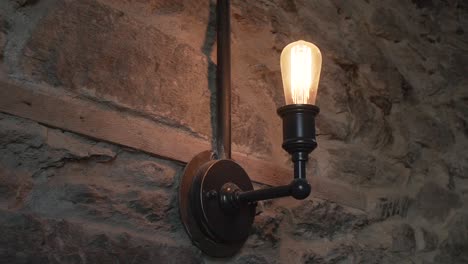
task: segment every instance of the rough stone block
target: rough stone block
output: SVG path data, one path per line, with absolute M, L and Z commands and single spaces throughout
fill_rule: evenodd
M 449 223 L 449 231 L 447 239 L 441 242 L 440 247 L 439 246 L 441 252 L 437 255 L 435 259 L 436 263 L 449 263 L 460 264 L 468 262 L 468 216 L 465 212 L 457 213 Z
M 19 8 L 28 6 L 33 5 L 39 2 L 39 0 L 10 0 L 10 1 L 15 3 L 15 5 Z
M 133 263 L 201 263 L 200 254 L 184 246 L 166 244 L 161 239 L 157 241 L 153 239 L 143 238 L 137 234 L 131 234 L 117 231 L 113 232 L 95 230 L 91 227 L 85 224 L 72 223 L 64 220 L 51 220 L 28 215 L 0 211 L 0 230 L 2 234 L 0 238 L 0 258 L 6 263 Z
M 256 254 L 251 254 L 247 255 L 241 256 L 233 263 L 242 264 L 272 264 L 276 263 L 276 262 L 272 260 L 267 260 L 269 259 L 264 256 L 263 256 Z
M 428 230 L 424 228 L 418 228 L 415 233 L 416 242 L 417 250 L 420 251 L 425 252 L 429 252 L 434 250 L 437 248 L 439 239 L 438 238 L 437 234 L 434 233 L 433 230 Z
M 180 173 L 181 168 L 169 162 L 160 160 L 141 153 L 125 151 L 105 143 L 99 143 L 76 135 L 45 127 L 33 122 L 0 114 L 0 172 L 1 206 L 12 208 L 27 208 L 42 215 L 54 217 L 69 217 L 99 221 L 107 220 L 125 226 L 134 221 L 139 228 L 146 228 L 171 230 L 178 224 L 173 221 L 174 202 L 172 188 L 176 175 Z
M 368 223 L 365 215 L 359 214 L 353 214 L 349 212 L 344 208 L 336 204 L 326 201 L 313 200 L 315 201 L 306 201 L 292 210 L 292 214 L 294 217 L 294 230 L 291 235 L 300 238 L 315 240 L 326 238 L 333 239 L 335 235 L 339 234 L 348 233 L 354 230 L 358 230 L 367 225 Z
M 211 134 L 209 111 L 210 93 L 208 89 L 207 62 L 204 56 L 186 44 L 178 43 L 174 38 L 163 33 L 154 27 L 143 24 L 122 12 L 92 0 L 61 2 L 47 14 L 38 26 L 24 48 L 22 62 L 25 71 L 32 79 L 49 83 L 53 85 L 72 89 L 82 94 L 135 110 L 150 116 L 154 116 L 163 121 L 206 136 Z
M 347 149 L 332 149 L 328 150 L 331 155 L 331 160 L 333 171 L 330 173 L 330 177 L 339 179 L 352 184 L 367 184 L 371 181 L 376 177 L 376 158 L 371 154 L 364 151 L 360 149 L 346 148 Z
M 403 195 L 390 195 L 386 197 L 379 198 L 372 212 L 369 212 L 373 219 L 381 221 L 393 216 L 397 216 L 406 217 L 407 215 L 408 209 L 412 201 L 408 196 Z
M 276 248 L 281 240 L 280 235 L 278 232 L 284 217 L 283 213 L 269 212 L 263 212 L 256 216 L 251 236 L 247 243 L 247 246 L 255 248 L 260 247 L 271 247 Z
M 399 17 L 395 14 L 393 10 L 386 8 L 377 8 L 373 13 L 368 24 L 368 26 L 370 33 L 390 41 L 399 42 L 407 35 L 405 31 L 404 25 Z
M 416 245 L 415 234 L 414 230 L 410 225 L 406 224 L 401 224 L 403 225 L 396 226 L 392 231 L 392 236 L 393 240 L 392 245 L 392 250 L 398 252 L 414 252 Z
M 428 147 L 437 151 L 447 151 L 455 142 L 455 138 L 449 126 L 445 122 L 448 120 L 443 120 L 434 113 L 432 109 L 421 109 L 421 111 L 411 111 L 402 113 L 402 121 L 407 122 L 408 134 L 410 139 L 420 144 L 425 147 Z
M 449 214 L 452 209 L 461 207 L 461 202 L 459 197 L 456 193 L 449 191 L 433 182 L 429 182 L 422 187 L 417 195 L 415 203 L 413 207 L 420 214 L 427 219 L 437 222 L 442 222 Z
M 33 186 L 33 183 L 31 179 L 29 174 L 19 171 L 13 170 L 10 168 L 5 167 L 0 164 L 0 207 L 7 208 L 16 208 L 22 205 L 29 194 Z
M 123 11 L 129 3 L 88 0 L 83 2 L 63 2 L 49 12 L 27 43 L 23 53 L 22 63 L 26 72 L 32 79 L 45 81 L 53 85 L 72 89 L 82 94 L 139 112 L 203 137 L 210 136 L 212 132 L 210 113 L 210 98 L 213 88 L 209 81 L 214 73 L 205 55 L 190 43 L 179 42 L 178 36 L 172 36 L 172 32 L 160 31 L 159 25 L 145 22 Z M 264 155 L 272 155 L 272 139 L 269 121 L 277 119 L 274 107 L 267 115 L 263 113 L 266 109 L 257 109 L 263 95 L 258 98 L 250 98 L 243 100 L 239 106 L 233 103 L 233 141 L 249 154 Z M 200 3 L 196 4 L 185 1 L 174 2 L 154 1 L 146 4 L 134 3 L 161 12 L 168 12 L 178 6 L 185 10 L 185 6 L 192 8 L 199 8 Z M 131 7 L 132 12 L 144 12 L 137 8 Z M 276 151 L 282 154 L 280 146 L 275 145 Z M 242 80 L 244 75 L 233 72 Z M 267 90 L 262 88 L 261 93 L 267 95 Z M 110 8 L 118 5 L 119 9 Z
M 2 61 L 4 57 L 4 50 L 7 40 L 7 36 L 9 25 L 6 19 L 1 15 L 0 16 L 0 61 Z
M 105 180 L 107 175 L 100 179 L 89 179 L 95 175 L 86 173 L 85 178 L 79 178 L 73 171 L 78 172 L 83 169 L 72 165 L 65 165 L 64 169 L 56 171 L 57 175 L 44 184 L 37 184 L 31 192 L 26 203 L 28 210 L 49 217 L 70 217 L 87 221 L 107 222 L 113 225 L 138 230 L 160 230 L 171 231 L 177 223 L 173 223 L 169 216 L 174 209 L 174 201 L 168 192 L 154 189 L 146 191 L 128 184 L 113 183 L 111 179 Z
M 412 263 L 410 258 L 396 254 L 387 254 L 385 250 L 380 248 L 367 247 L 351 242 L 349 243 L 339 243 L 326 250 L 322 250 L 319 252 L 311 251 L 304 253 L 302 257 L 303 263 L 310 264 L 343 263 L 380 263 L 384 264 L 403 263 L 408 264 Z
M 176 177 L 182 169 L 167 162 L 146 159 L 148 158 L 143 155 L 130 155 L 127 153 L 123 153 L 118 157 L 122 162 L 120 167 L 115 169 L 116 173 L 113 174 L 115 181 L 123 181 L 134 186 L 138 186 L 147 189 L 158 187 L 167 188 L 172 187 L 175 182 Z M 120 172 L 116 171 L 120 170 Z

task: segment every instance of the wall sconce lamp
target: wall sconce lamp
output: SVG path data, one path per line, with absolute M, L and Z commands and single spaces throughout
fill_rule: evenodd
M 242 246 L 248 237 L 255 215 L 257 201 L 289 196 L 299 200 L 304 199 L 310 194 L 311 188 L 306 179 L 306 163 L 309 155 L 317 146 L 315 135 L 315 118 L 319 111 L 315 103 L 321 67 L 321 53 L 315 45 L 301 40 L 287 45 L 283 50 L 281 56 L 281 69 L 286 102 L 285 106 L 279 108 L 277 112 L 283 121 L 283 148 L 291 155 L 294 166 L 294 179 L 287 185 L 255 190 L 248 175 L 240 165 L 231 159 L 231 139 L 230 128 L 231 124 L 230 111 L 231 84 L 230 75 L 230 7 L 229 0 L 217 0 L 217 50 L 218 54 L 217 77 L 217 126 L 216 130 L 217 144 L 217 155 L 213 155 L 211 151 L 202 152 L 193 158 L 186 166 L 179 190 L 179 202 L 181 218 L 187 232 L 195 245 L 208 255 L 216 257 L 226 257 L 235 254 Z

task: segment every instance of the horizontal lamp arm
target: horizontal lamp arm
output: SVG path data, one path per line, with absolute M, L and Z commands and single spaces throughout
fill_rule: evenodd
M 301 200 L 306 198 L 310 194 L 311 190 L 310 185 L 306 179 L 298 179 L 293 180 L 290 184 L 286 185 L 268 188 L 250 191 L 240 192 L 236 195 L 239 202 L 254 202 L 271 199 L 284 197 L 291 196 L 296 199 Z
M 221 207 L 228 210 L 232 210 L 239 207 L 241 204 L 250 203 L 254 203 L 259 201 L 291 196 L 296 199 L 300 200 L 304 199 L 310 195 L 311 189 L 310 185 L 305 178 L 295 178 L 290 184 L 281 186 L 267 188 L 255 190 L 247 191 L 243 191 L 239 189 L 234 187 L 229 183 L 228 183 L 226 187 L 222 189 L 220 195 L 220 199 Z
M 254 202 L 271 199 L 289 196 L 291 195 L 291 185 L 289 184 L 290 185 L 286 185 L 280 186 L 267 188 L 249 191 L 240 192 L 237 194 L 237 198 L 239 202 L 248 202 L 246 203 Z

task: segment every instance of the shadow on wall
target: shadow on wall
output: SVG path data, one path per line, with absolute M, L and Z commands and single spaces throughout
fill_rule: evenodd
M 212 140 L 211 138 L 212 149 L 216 149 L 216 140 L 217 136 L 216 125 L 217 116 L 216 97 L 216 73 L 217 65 L 212 61 L 211 57 L 216 39 L 217 35 L 216 30 L 216 4 L 215 0 L 209 0 L 209 16 L 207 25 L 206 30 L 204 43 L 201 50 L 206 57 L 208 62 L 207 74 L 208 78 L 208 88 L 210 92 L 210 105 L 211 119 L 210 121 L 212 133 Z

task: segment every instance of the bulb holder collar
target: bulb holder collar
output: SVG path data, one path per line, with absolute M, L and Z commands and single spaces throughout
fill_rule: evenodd
M 303 153 L 310 154 L 317 146 L 315 124 L 315 118 L 320 111 L 318 106 L 307 104 L 293 104 L 280 107 L 277 111 L 278 115 L 283 119 L 283 141 L 282 148 L 292 155 L 295 153 Z

